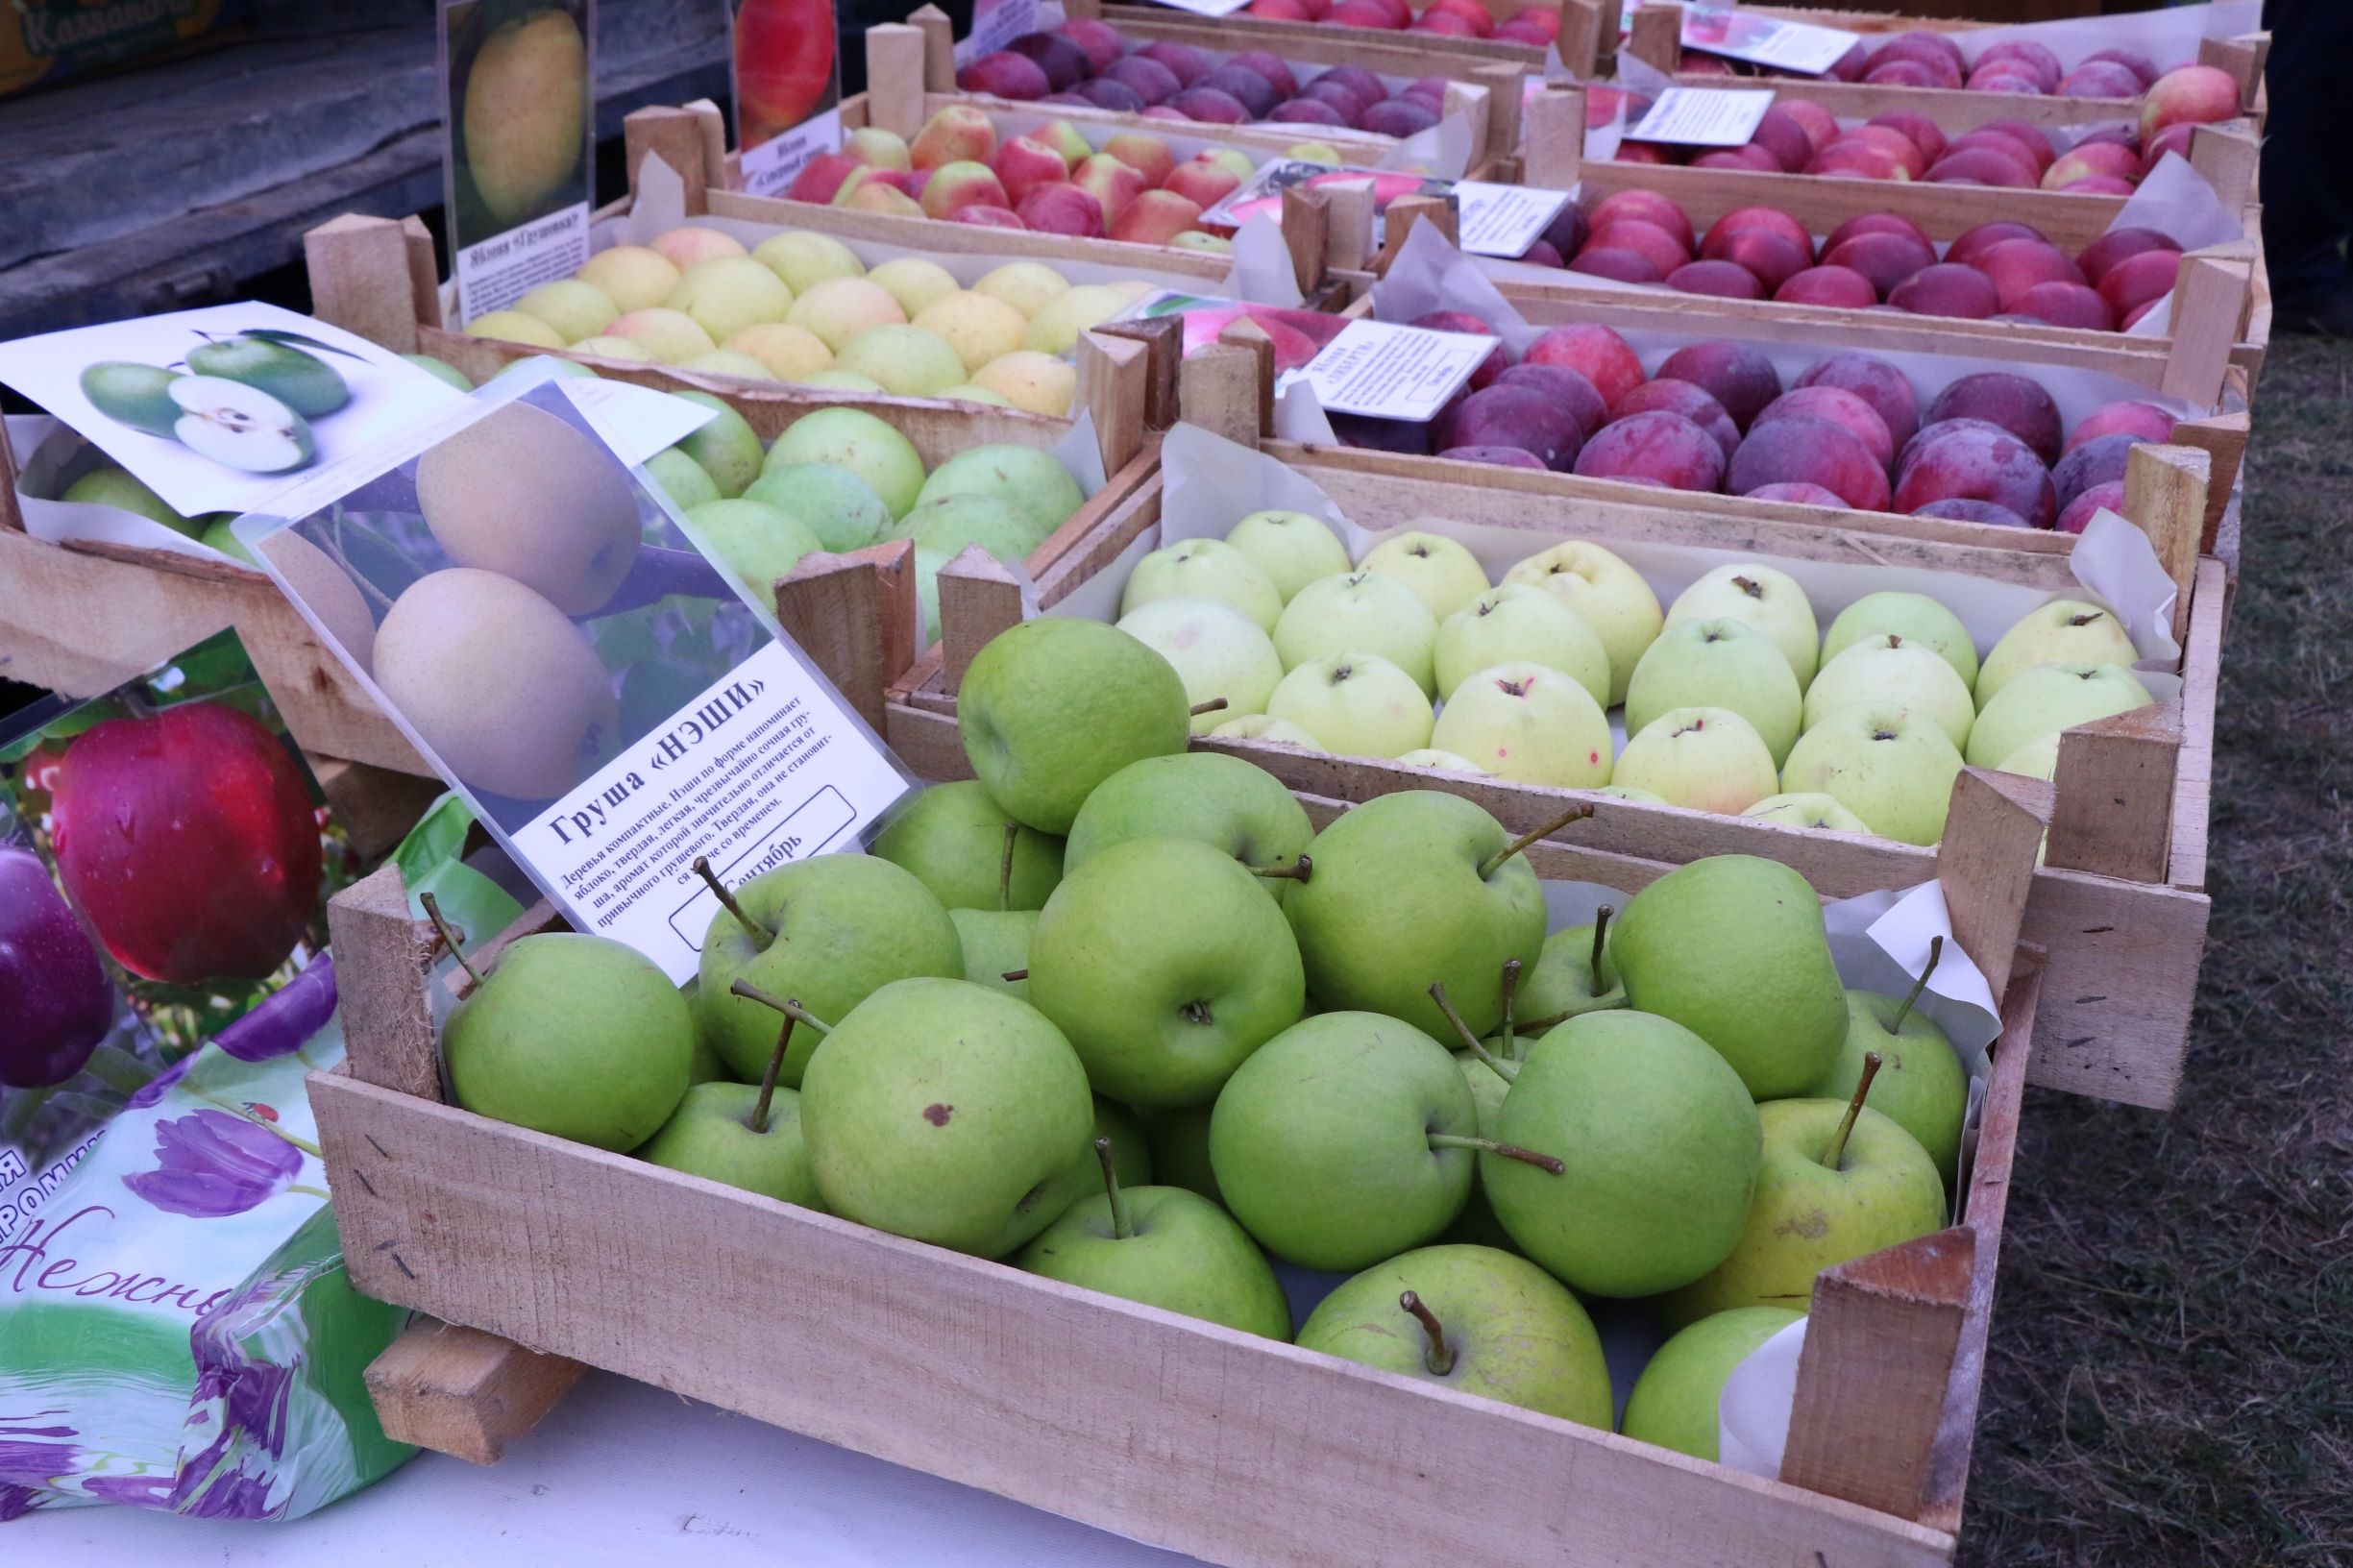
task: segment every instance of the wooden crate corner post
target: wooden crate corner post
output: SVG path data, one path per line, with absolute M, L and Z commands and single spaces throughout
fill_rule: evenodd
M 817 552 L 802 557 L 774 587 L 778 622 L 857 712 L 879 734 L 884 724 L 885 691 L 916 658 L 919 621 L 912 541 L 898 540 L 841 554 Z
M 657 156 L 681 178 L 684 188 L 684 213 L 691 218 L 707 212 L 707 194 L 717 171 L 706 166 L 705 135 L 700 112 L 691 109 L 651 106 L 631 111 L 624 120 L 626 177 L 633 199 L 637 190 L 641 167 L 648 155 Z
M 1585 94 L 1579 88 L 1555 88 L 1545 91 L 1524 107 L 1523 183 L 1529 186 L 1554 190 L 1574 190 L 1581 181 L 1586 109 Z
M 869 125 L 912 140 L 924 123 L 929 44 L 924 29 L 918 25 L 881 23 L 866 30 L 865 45 L 868 81 Z
M 2171 334 L 2160 385 L 2161 391 L 2184 399 L 2199 409 L 2215 408 L 2220 402 L 2233 350 L 2244 333 L 2252 298 L 2252 262 L 2205 253 L 2190 253 L 2181 258 L 2171 298 Z
M 1179 365 L 1179 412 L 1183 421 L 1240 444 L 1255 447 L 1261 437 L 1259 371 L 1261 358 L 1253 347 L 1221 343 L 1207 345 L 1186 356 Z
M 989 641 L 1024 619 L 1022 588 L 1017 576 L 979 545 L 970 545 L 940 569 L 938 587 L 943 682 L 948 693 L 956 693 L 973 659 Z
M 1680 35 L 1683 8 L 1679 4 L 1645 3 L 1636 8 L 1620 49 L 1662 72 L 1673 74 L 1679 69 L 1681 56 Z
M 2041 780 L 1986 770 L 1966 769 L 1954 779 L 1945 830 L 1936 854 L 1937 875 L 1956 943 L 1985 977 L 1998 1001 L 2007 992 L 2039 849 L 2053 814 L 2052 787 Z
M 956 89 L 956 70 L 953 50 L 953 21 L 939 6 L 927 4 L 910 13 L 907 22 L 922 32 L 925 42 L 922 76 L 923 88 L 928 93 L 949 93 Z
M 2177 644 L 2185 638 L 2194 586 L 2198 547 L 2205 531 L 2213 461 L 2210 453 L 2198 447 L 2143 444 L 2130 449 L 2125 478 L 2124 515 L 2147 535 L 2160 564 L 2176 587 L 2170 629 Z
M 1077 381 L 1074 404 L 1091 417 L 1098 451 L 1106 475 L 1117 474 L 1144 446 L 1151 387 L 1150 350 L 1145 343 L 1131 338 L 1090 331 L 1081 333 L 1076 346 Z
M 308 284 L 316 317 L 399 355 L 418 353 L 421 312 L 415 287 L 411 236 L 404 221 L 346 212 L 305 233 L 304 247 Z M 432 259 L 429 235 L 425 251 L 429 284 Z

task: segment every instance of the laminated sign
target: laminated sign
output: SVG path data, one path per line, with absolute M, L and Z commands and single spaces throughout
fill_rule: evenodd
M 570 277 L 588 259 L 594 187 L 594 0 L 442 0 L 438 8 L 445 134 L 446 209 L 461 323 L 505 307 L 537 284 Z
M 693 865 L 701 856 L 728 887 L 776 866 L 864 843 L 912 783 L 893 756 L 776 625 L 768 580 L 756 592 L 709 559 L 655 485 L 626 464 L 569 381 L 546 371 L 485 390 L 406 432 L 371 459 L 287 494 L 275 515 L 241 518 L 235 530 L 403 730 L 578 930 L 629 943 L 681 982 L 696 969 L 701 940 L 718 904 Z
M 733 9 L 731 59 L 744 187 L 755 195 L 782 195 L 800 169 L 820 154 L 838 151 L 843 146 L 836 19 L 832 0 L 738 0 Z

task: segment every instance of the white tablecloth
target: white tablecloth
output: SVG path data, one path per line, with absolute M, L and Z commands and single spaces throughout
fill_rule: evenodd
M 840 1449 L 611 1375 L 591 1372 L 534 1433 L 515 1443 L 500 1465 L 482 1469 L 439 1455 L 424 1454 L 381 1483 L 303 1521 L 280 1525 L 190 1520 L 122 1507 L 41 1512 L 0 1527 L 0 1563 L 136 1563 L 142 1567 L 339 1568 L 375 1563 L 419 1568 L 551 1564 L 566 1568 L 646 1568 L 653 1563 L 707 1568 L 1178 1568 L 1196 1562 L 972 1489 Z

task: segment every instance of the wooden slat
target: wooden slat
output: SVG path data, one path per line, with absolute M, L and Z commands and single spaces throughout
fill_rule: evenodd
M 2192 133 L 2190 159 L 2193 167 L 2212 187 L 2227 211 L 2241 211 L 2253 199 L 2261 141 L 2251 131 L 2218 126 L 2199 126 Z
M 913 542 L 899 539 L 844 554 L 813 554 L 802 557 L 775 587 L 778 622 L 867 723 L 879 732 L 883 724 L 884 690 L 912 663 L 919 637 Z
M 313 315 L 397 354 L 417 353 L 418 317 L 411 283 L 408 237 L 401 221 L 347 213 L 305 233 L 304 247 Z
M 2216 559 L 2201 559 L 2183 665 L 2182 716 L 2183 744 L 2177 761 L 2172 813 L 2172 842 L 2166 878 L 2176 888 L 2196 891 L 2206 886 L 2218 679 L 2229 590 L 2225 567 Z
M 2195 580 L 2198 545 L 2205 531 L 2211 460 L 2205 452 L 2195 448 L 2144 444 L 2131 447 L 2127 462 L 2123 514 L 2148 536 L 2160 564 L 2177 587 L 2170 629 L 2177 643 L 2184 639 L 2189 622 Z
M 2247 262 L 2218 260 L 2201 254 L 2183 257 L 2172 297 L 2172 331 L 2174 340 L 2162 390 L 2205 408 L 2217 404 L 2235 344 L 2240 343 L 2254 269 Z
M 483 1465 L 497 1463 L 509 1441 L 531 1431 L 587 1370 L 579 1361 L 537 1354 L 481 1331 L 423 1319 L 412 1324 L 366 1367 L 364 1380 L 386 1437 Z
M 680 177 L 684 187 L 684 213 L 691 218 L 708 211 L 707 191 L 723 183 L 717 169 L 705 164 L 706 145 L 699 118 L 692 109 L 650 107 L 632 111 L 624 121 L 625 166 L 629 187 L 634 193 L 641 165 L 649 154 L 657 156 Z
M 2058 796 L 2048 844 L 2047 864 L 2132 882 L 2160 883 L 2167 881 L 2175 781 L 2183 739 L 2181 710 L 2175 702 L 2145 707 L 2071 728 L 2060 735 L 2055 783 Z
M 1091 416 L 1106 475 L 1116 472 L 1132 460 L 1144 446 L 1150 373 L 1147 346 L 1134 340 L 1089 331 L 1079 334 L 1075 355 L 1077 380 L 1073 408 L 1082 408 Z
M 1374 184 L 1369 180 L 1334 181 L 1320 187 L 1327 201 L 1330 265 L 1336 270 L 1360 270 L 1368 264 L 1373 255 L 1373 231 L 1376 204 Z
M 445 788 L 438 778 L 379 768 L 343 759 L 314 755 L 306 758 L 354 851 L 363 861 L 372 863 L 397 845 Z
M 1522 178 L 1527 186 L 1570 191 L 1579 185 L 1582 171 L 1582 150 L 1586 103 L 1583 92 L 1573 89 L 1550 89 L 1523 106 Z
M 1280 221 L 1287 251 L 1292 262 L 1293 278 L 1304 294 L 1315 288 L 1324 278 L 1329 251 L 1329 203 L 1316 188 L 1303 184 L 1287 187 L 1283 193 Z
M 878 24 L 866 29 L 865 53 L 868 77 L 868 124 L 912 140 L 924 123 L 926 35 L 920 27 L 901 24 Z
M 1260 437 L 1260 412 L 1259 355 L 1249 347 L 1212 344 L 1195 351 L 1181 361 L 1179 405 L 1182 420 L 1240 444 L 1254 444 Z
M 973 659 L 991 639 L 1023 620 L 1021 591 L 1017 577 L 978 545 L 971 545 L 941 569 L 938 578 L 943 684 L 949 693 L 957 691 Z
M 1679 6 L 1645 4 L 1637 7 L 1619 47 L 1620 54 L 1632 56 L 1658 70 L 1672 74 L 1680 62 L 1681 48 L 1679 37 L 1682 8 Z
M 1142 345 L 1146 351 L 1144 421 L 1147 430 L 1164 431 L 1178 422 L 1178 375 L 1183 354 L 1183 330 L 1181 321 L 1173 317 L 1161 317 L 1150 320 L 1108 323 L 1092 331 L 1091 335 L 1121 338 Z
M 1955 939 L 1999 997 L 2009 983 L 2039 847 L 2051 817 L 2051 788 L 2038 780 L 1979 769 L 1964 769 L 1954 781 L 1945 831 L 1937 848 L 1937 873 Z
M 426 982 L 438 937 L 412 918 L 402 873 L 389 863 L 334 896 L 330 902 L 329 919 L 351 1073 L 358 1079 L 404 1095 L 435 1102 L 442 1098 L 438 1041 Z M 459 933 L 470 943 L 487 933 Z
M 888 1459 L 1236 1568 L 1478 1562 L 1499 1568 L 1589 1568 L 1638 1561 L 1655 1568 L 1818 1568 L 1819 1561 L 1936 1568 L 1950 1556 L 1952 1536 L 1601 1433 L 945 1252 L 700 1180 L 327 1074 L 310 1081 L 355 1286 L 366 1292 Z M 1480 1503 L 1463 1507 L 1463 1455 L 1478 1456 Z

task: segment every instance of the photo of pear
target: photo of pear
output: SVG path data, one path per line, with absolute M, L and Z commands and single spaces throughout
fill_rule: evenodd
M 625 471 L 608 450 L 560 417 L 525 402 L 516 401 L 457 431 L 419 455 L 415 477 L 418 508 L 435 539 L 457 566 L 496 572 L 530 588 L 567 616 L 592 616 L 609 600 L 634 562 L 642 534 L 636 497 Z
M 482 206 L 502 229 L 535 216 L 573 181 L 583 158 L 588 110 L 587 46 L 579 24 L 566 9 L 551 6 L 506 21 L 482 40 L 467 72 L 460 121 L 464 159 Z
M 394 707 L 460 780 L 480 790 L 523 800 L 553 799 L 576 785 L 604 761 L 617 739 L 618 704 L 611 677 L 586 635 L 555 605 L 520 581 L 494 572 L 460 566 L 427 575 L 400 595 L 376 629 L 373 676 Z

